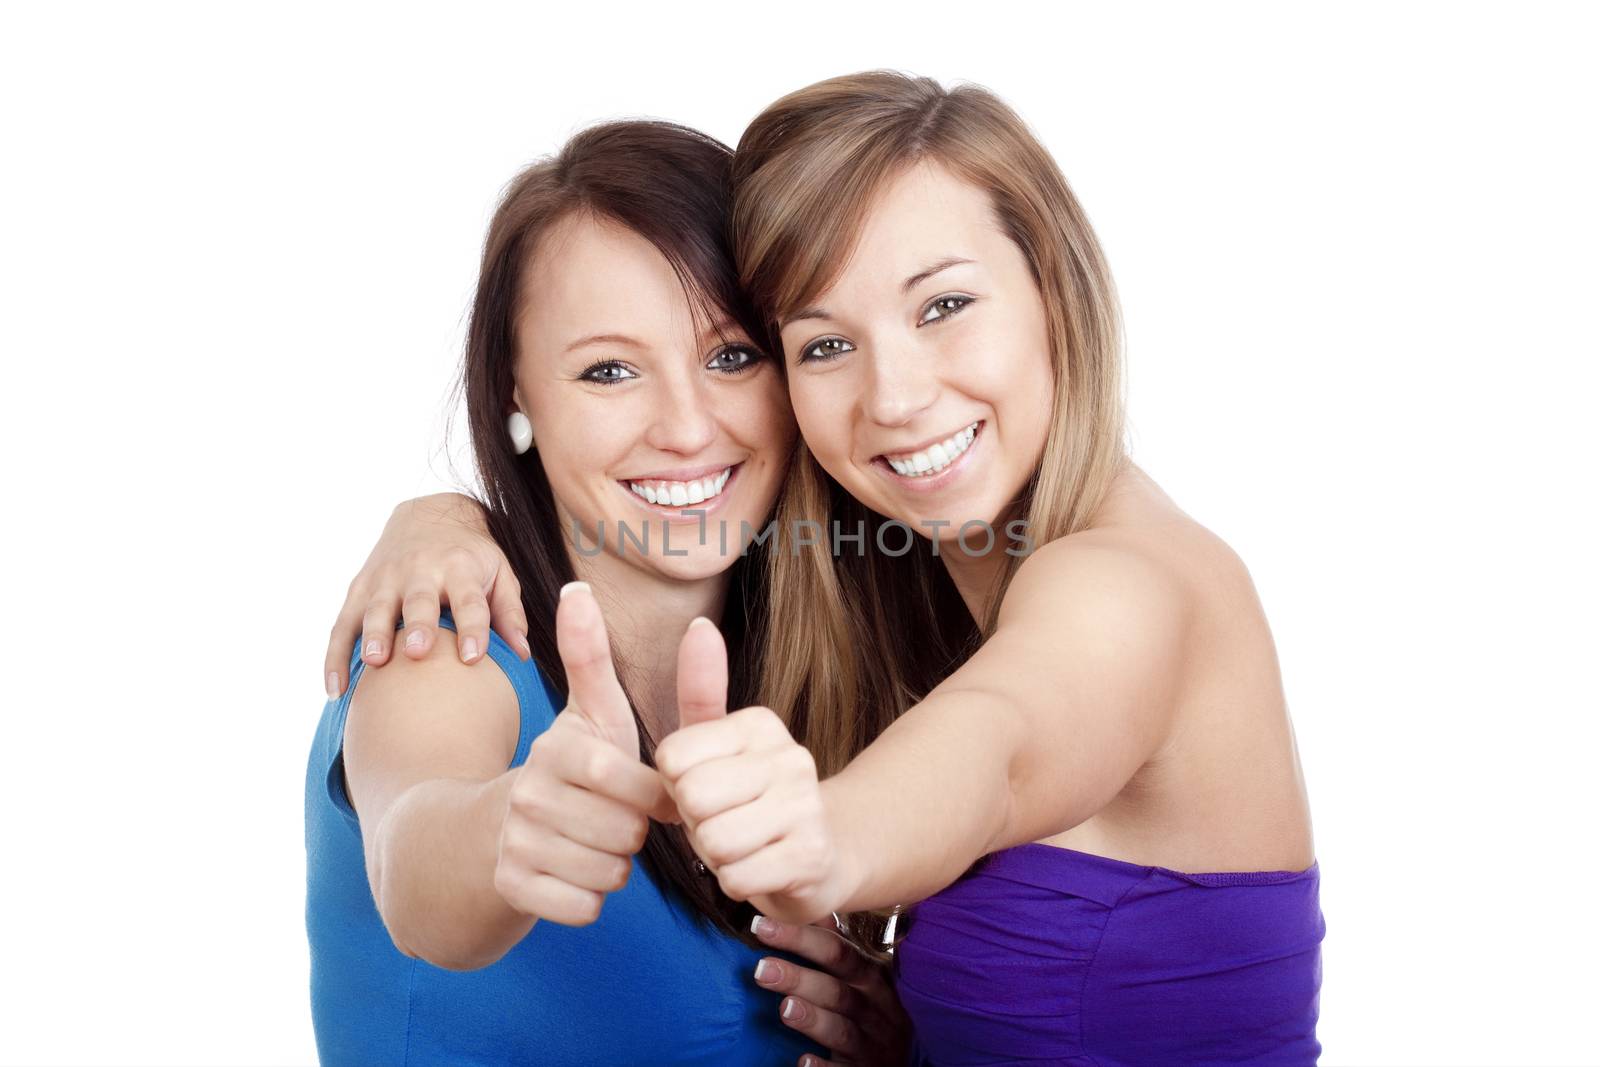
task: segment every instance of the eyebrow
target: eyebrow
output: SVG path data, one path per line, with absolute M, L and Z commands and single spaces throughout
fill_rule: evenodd
M 635 338 L 621 334 L 608 333 L 585 336 L 569 344 L 564 351 L 569 353 L 583 347 L 600 344 L 622 345 L 641 349 L 647 346 Z
M 977 262 L 967 258 L 951 256 L 939 260 L 909 277 L 902 283 L 901 290 L 903 294 L 909 294 L 916 286 L 937 274 L 952 267 Z M 805 319 L 826 319 L 831 317 L 822 307 L 811 307 L 798 312 L 787 319 L 785 325 Z

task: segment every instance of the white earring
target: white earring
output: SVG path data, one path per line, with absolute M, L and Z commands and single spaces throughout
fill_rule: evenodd
M 533 441 L 532 425 L 526 415 L 519 410 L 510 414 L 507 418 L 507 430 L 512 441 L 515 452 L 520 455 L 527 452 Z

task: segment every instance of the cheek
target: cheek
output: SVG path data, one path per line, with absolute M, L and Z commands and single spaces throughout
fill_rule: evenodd
M 775 373 L 763 370 L 761 381 L 751 383 L 751 388 L 744 390 L 745 401 L 741 406 L 740 426 L 753 447 L 771 447 L 785 452 L 791 447 L 796 435 L 796 416 L 783 380 Z
M 826 466 L 832 467 L 831 457 L 847 453 L 850 436 L 849 413 L 855 405 L 846 398 L 840 397 L 821 383 L 796 373 L 790 377 L 789 396 L 798 430 L 814 456 Z
M 535 444 L 546 475 L 556 496 L 566 507 L 577 504 L 579 495 L 593 491 L 590 487 L 597 478 L 609 477 L 608 472 L 625 451 L 627 442 L 616 433 L 616 427 L 635 423 L 612 405 L 603 408 L 587 403 L 588 397 L 574 397 L 563 403 L 530 404 L 529 416 L 535 428 Z

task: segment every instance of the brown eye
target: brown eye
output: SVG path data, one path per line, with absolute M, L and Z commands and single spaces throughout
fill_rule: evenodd
M 935 299 L 925 309 L 923 315 L 918 324 L 923 325 L 940 321 L 957 313 L 973 302 L 973 298 L 959 295 L 946 295 Z
M 855 349 L 848 341 L 838 337 L 827 337 L 814 342 L 802 350 L 799 362 L 821 362 L 828 361 Z

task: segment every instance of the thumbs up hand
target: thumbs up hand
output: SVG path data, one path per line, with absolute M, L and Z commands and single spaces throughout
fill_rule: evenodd
M 501 829 L 494 883 L 497 891 L 513 908 L 539 918 L 576 927 L 597 920 L 606 894 L 623 888 L 631 871 L 632 857 L 645 842 L 650 817 L 677 821 L 660 775 L 640 760 L 637 727 L 628 700 L 616 676 L 601 611 L 586 583 L 573 583 L 563 588 L 556 619 L 558 647 L 569 682 L 569 704 L 534 742 L 513 783 Z
M 657 747 L 656 764 L 698 855 L 716 874 L 724 893 L 732 899 L 752 901 L 763 914 L 800 923 L 812 922 L 843 904 L 845 886 L 814 760 L 773 711 L 759 706 L 726 713 L 728 671 L 725 645 L 714 624 L 696 618 L 680 643 L 678 670 L 680 727 Z

